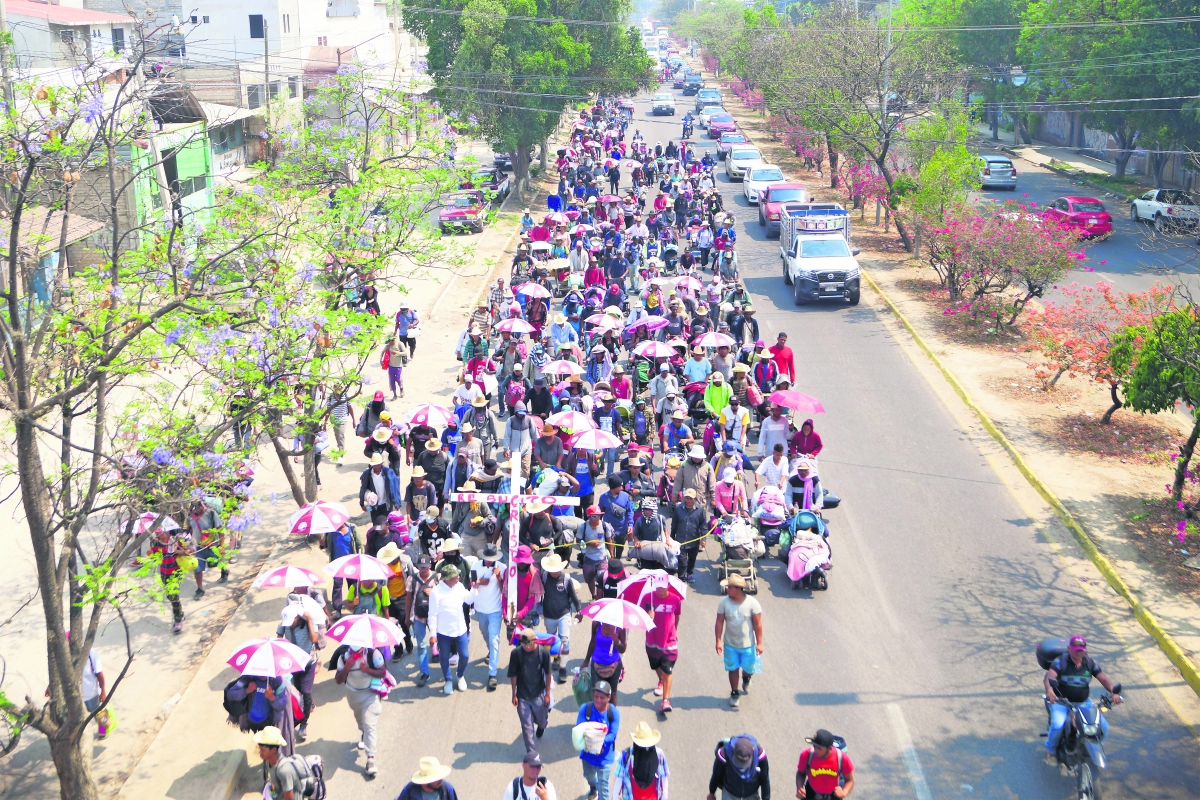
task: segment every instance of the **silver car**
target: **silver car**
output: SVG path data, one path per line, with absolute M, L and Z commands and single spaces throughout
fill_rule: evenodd
M 749 169 L 762 165 L 763 159 L 760 151 L 754 147 L 737 146 L 731 149 L 726 159 L 726 176 L 731 180 L 742 180 Z
M 982 158 L 984 165 L 980 175 L 981 188 L 997 188 L 1015 190 L 1017 185 L 1017 175 L 1015 167 L 1010 159 L 1004 156 L 984 155 Z

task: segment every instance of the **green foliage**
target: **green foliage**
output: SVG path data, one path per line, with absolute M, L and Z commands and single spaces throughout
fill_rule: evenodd
M 905 147 L 909 163 L 917 174 L 913 191 L 906 205 L 920 223 L 939 224 L 945 222 L 947 210 L 960 206 L 966 201 L 968 191 L 979 188 L 979 177 L 982 160 L 965 146 L 970 132 L 970 122 L 959 103 L 943 103 L 933 109 L 930 115 L 918 121 L 907 129 Z
M 1125 385 L 1126 405 L 1138 411 L 1152 413 L 1174 409 L 1177 400 L 1194 407 L 1200 400 L 1200 324 L 1194 307 L 1190 306 L 1158 315 L 1148 327 L 1128 329 L 1120 335 L 1110 352 L 1110 359 L 1115 372 L 1127 371 L 1130 361 L 1135 362 Z

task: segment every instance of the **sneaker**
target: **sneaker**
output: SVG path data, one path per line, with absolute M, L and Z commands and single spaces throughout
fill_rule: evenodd
M 365 743 L 364 741 L 361 737 L 360 739 L 356 746 L 356 749 L 361 750 L 365 750 Z
M 690 574 L 685 577 L 686 582 L 690 584 L 695 582 L 695 578 L 694 574 Z
M 1055 754 L 1047 752 L 1045 755 L 1045 761 L 1046 765 L 1056 769 L 1059 765 L 1058 759 Z
M 406 638 L 405 647 L 406 654 L 412 654 L 414 647 L 414 643 L 412 638 Z
M 396 646 L 390 660 L 393 662 L 399 662 L 404 654 L 403 648 Z
M 748 696 L 748 689 L 751 682 L 752 674 L 743 673 L 742 677 L 741 686 L 741 693 Z
M 736 690 L 732 690 L 729 699 L 729 705 L 734 708 L 737 708 L 739 705 L 739 692 Z
M 487 686 L 487 691 L 496 691 L 498 684 L 498 680 L 495 675 L 491 675 L 488 679 Z
M 194 599 L 198 599 L 202 598 L 205 594 L 205 590 L 202 588 L 197 588 L 194 594 Z
M 457 667 L 459 662 L 459 657 L 457 653 L 451 655 L 449 662 L 449 666 L 453 668 Z
M 229 570 L 221 570 L 220 577 L 218 581 L 220 583 L 227 583 L 229 576 Z
M 538 726 L 535 731 L 536 738 L 542 738 L 545 732 L 545 726 Z
M 559 684 L 567 682 L 568 676 L 567 669 L 561 665 L 558 670 L 558 674 L 557 679 Z
M 368 757 L 366 763 L 365 771 L 364 773 L 367 777 L 374 778 L 377 773 L 374 758 Z
M 444 694 L 449 695 L 453 693 L 454 688 L 454 684 L 452 680 L 446 680 L 444 684 Z
M 659 681 L 653 693 L 657 697 L 663 697 L 663 685 L 662 681 Z
M 467 692 L 467 683 L 464 676 L 458 678 L 457 685 L 457 689 L 462 692 Z
M 424 686 L 428 682 L 430 675 L 423 673 L 418 676 L 416 683 L 418 687 Z
M 304 723 L 296 728 L 295 733 L 295 740 L 302 742 L 307 738 L 307 727 Z
M 173 634 L 180 634 L 182 631 L 182 621 L 174 623 L 173 628 Z
M 587 796 L 587 800 L 598 800 L 598 790 L 594 787 L 589 789 L 589 792 Z

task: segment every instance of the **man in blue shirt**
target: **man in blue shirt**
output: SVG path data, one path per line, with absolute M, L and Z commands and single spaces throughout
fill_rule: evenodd
M 609 800 L 609 789 L 612 770 L 615 759 L 615 744 L 620 724 L 620 712 L 616 707 L 610 704 L 611 688 L 607 681 L 597 681 L 593 689 L 593 702 L 585 703 L 578 711 L 576 725 L 586 722 L 596 722 L 607 725 L 608 729 L 605 735 L 601 751 L 597 754 L 589 753 L 586 748 L 580 752 L 583 774 L 589 786 L 588 800 Z
M 632 531 L 634 519 L 634 504 L 629 494 L 623 490 L 623 483 L 620 475 L 609 475 L 607 481 L 609 490 L 600 496 L 597 504 L 604 513 L 604 521 L 610 525 L 615 533 L 614 540 L 617 545 L 623 546 L 627 537 Z M 613 555 L 624 555 L 614 551 Z

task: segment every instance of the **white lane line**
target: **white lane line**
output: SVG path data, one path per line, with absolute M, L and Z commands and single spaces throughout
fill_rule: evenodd
M 932 800 L 932 796 L 925 779 L 924 774 L 901 709 L 897 704 L 887 704 L 887 711 L 889 720 L 901 752 L 915 795 L 918 800 Z

